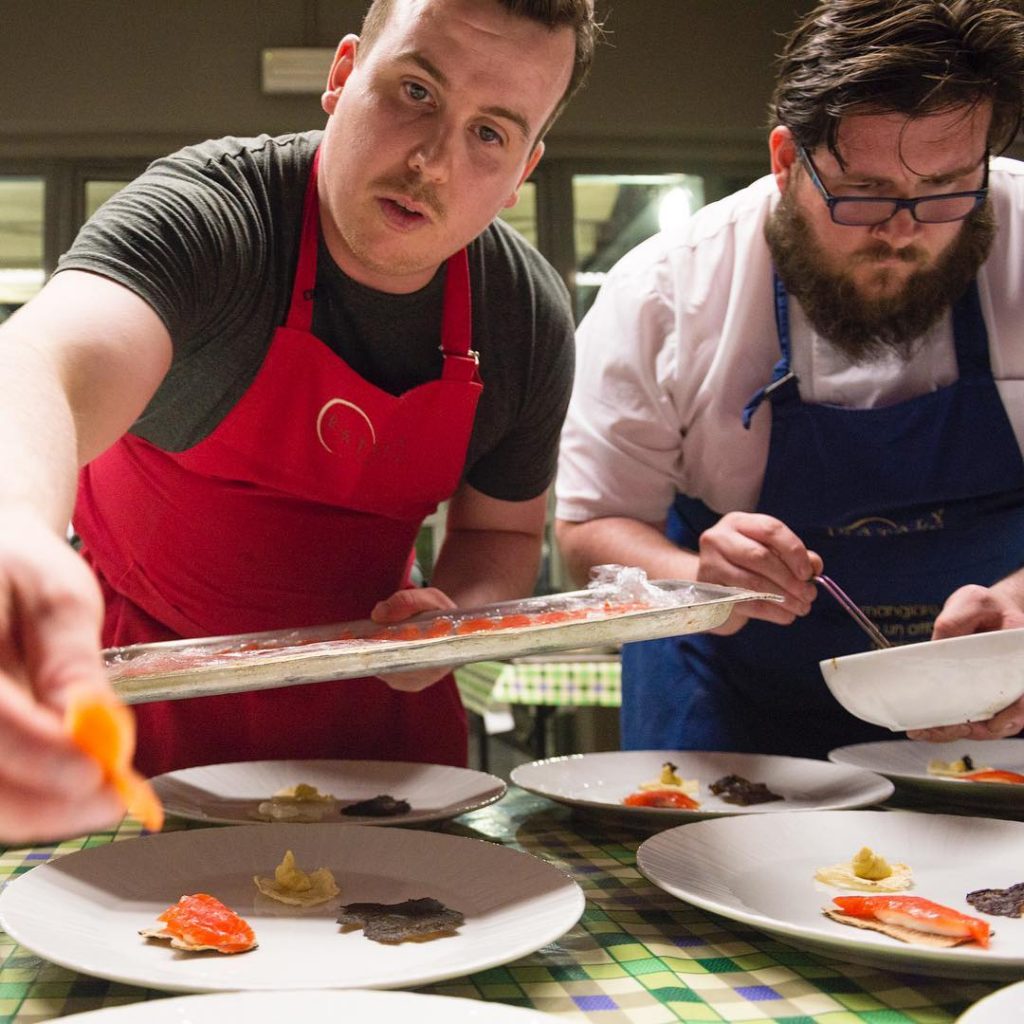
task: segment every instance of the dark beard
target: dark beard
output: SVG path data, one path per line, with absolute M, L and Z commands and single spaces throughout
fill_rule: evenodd
M 815 330 L 855 363 L 868 363 L 893 353 L 906 361 L 924 334 L 961 297 L 988 256 L 996 231 L 994 216 L 987 201 L 967 218 L 955 239 L 931 267 L 912 273 L 898 295 L 869 299 L 863 297 L 848 274 L 829 272 L 822 249 L 814 238 L 809 225 L 786 192 L 766 224 L 765 235 L 778 275 L 790 295 L 797 299 Z M 888 254 L 889 246 L 878 242 L 877 255 Z M 916 259 L 914 246 L 905 253 L 908 260 Z

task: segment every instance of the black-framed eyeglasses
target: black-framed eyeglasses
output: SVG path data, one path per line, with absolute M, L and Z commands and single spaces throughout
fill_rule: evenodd
M 985 201 L 988 193 L 989 163 L 987 150 L 983 159 L 984 175 L 981 187 L 976 190 L 932 195 L 915 198 L 860 196 L 835 196 L 826 188 L 810 155 L 803 146 L 797 145 L 797 151 L 813 183 L 828 206 L 831 218 L 835 223 L 846 226 L 876 226 L 887 222 L 902 209 L 907 209 L 916 222 L 929 224 L 954 222 L 965 218 Z

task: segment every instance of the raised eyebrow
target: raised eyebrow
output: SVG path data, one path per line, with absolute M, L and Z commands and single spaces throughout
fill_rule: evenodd
M 953 180 L 964 177 L 978 169 L 983 163 L 986 157 L 984 156 L 973 162 L 947 171 L 920 176 L 920 180 L 926 182 L 932 181 Z M 876 176 L 868 173 L 859 174 L 849 169 L 842 177 L 848 180 L 862 181 L 881 186 L 887 186 L 896 184 L 892 178 Z
M 508 108 L 497 106 L 483 108 L 481 112 L 490 116 L 507 120 L 516 126 L 524 139 L 528 141 L 531 137 L 531 130 L 527 121 L 521 114 Z
M 409 51 L 399 55 L 399 59 L 410 61 L 418 66 L 441 85 L 446 87 L 450 84 L 444 73 L 430 60 L 424 55 L 417 51 Z
M 529 140 L 531 136 L 530 125 L 524 116 L 512 109 L 500 106 L 483 107 L 481 113 L 494 117 L 506 120 L 514 124 L 525 139 Z M 399 55 L 399 59 L 408 60 L 418 66 L 443 87 L 448 87 L 449 81 L 442 71 L 429 58 L 417 51 L 409 51 Z
M 970 164 L 955 168 L 947 172 L 939 173 L 926 176 L 922 179 L 926 181 L 945 180 L 951 180 L 966 176 L 977 170 L 983 164 L 986 157 L 982 157 L 981 159 Z

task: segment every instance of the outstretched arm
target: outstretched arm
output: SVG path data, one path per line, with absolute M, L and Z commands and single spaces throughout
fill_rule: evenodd
M 54 277 L 38 296 L 0 327 L 0 532 L 0 750 L 0 840 L 15 841 L 71 835 L 110 823 L 121 814 L 120 802 L 102 782 L 99 768 L 68 741 L 62 726 L 64 703 L 71 686 L 108 689 L 100 654 L 102 602 L 95 578 L 66 540 L 79 467 L 114 442 L 141 412 L 169 365 L 171 346 L 165 327 L 148 306 L 124 287 L 94 275 L 69 270 Z

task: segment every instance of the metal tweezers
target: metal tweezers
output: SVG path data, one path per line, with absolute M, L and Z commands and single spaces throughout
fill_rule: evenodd
M 868 636 L 876 647 L 882 649 L 894 646 L 855 602 L 832 579 L 824 575 L 815 575 L 814 581 L 825 588 L 854 620 Z

